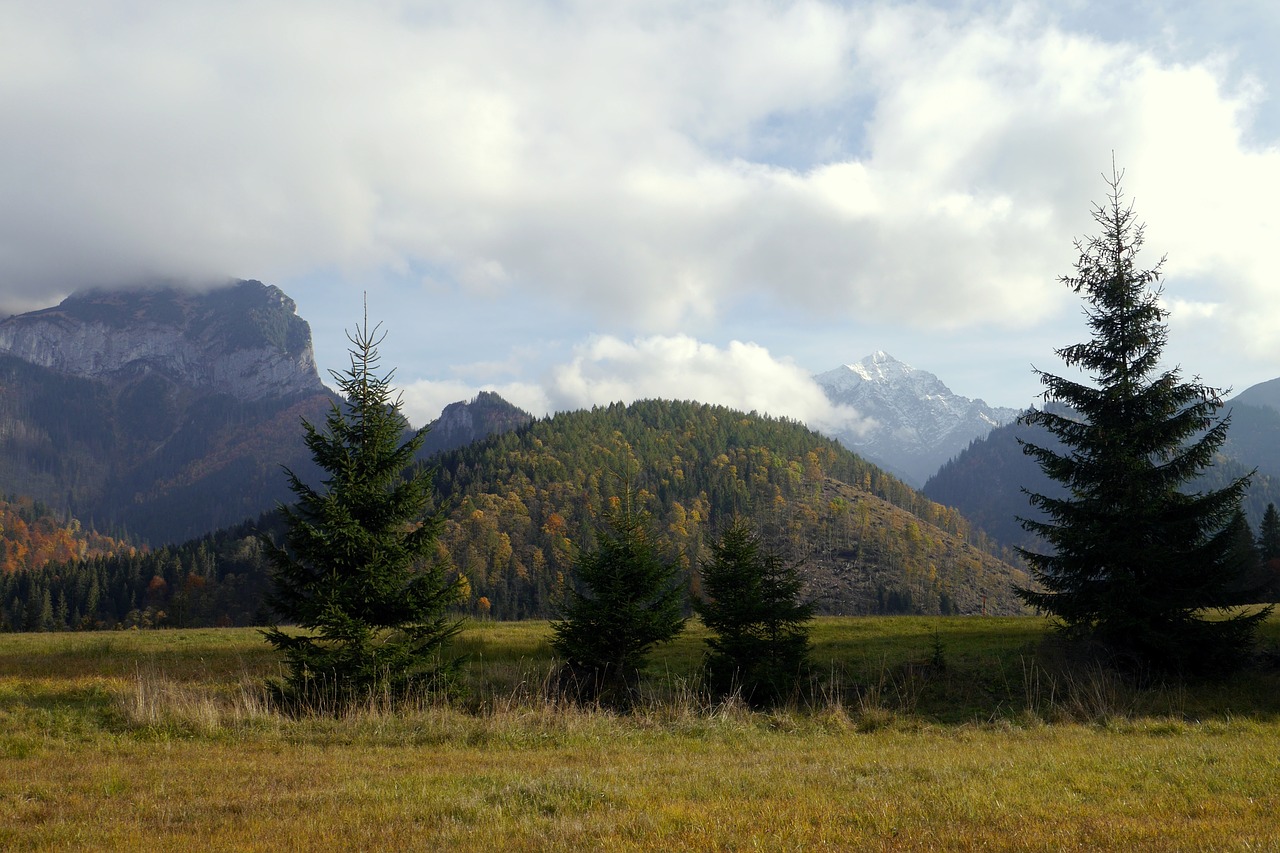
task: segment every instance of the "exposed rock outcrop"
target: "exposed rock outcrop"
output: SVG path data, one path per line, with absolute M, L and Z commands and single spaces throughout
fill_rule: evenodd
M 446 406 L 437 420 L 432 423 L 420 454 L 426 456 L 464 446 L 493 434 L 501 434 L 528 424 L 533 420 L 531 415 L 492 392 L 481 392 L 472 400 L 455 402 Z
M 228 394 L 243 402 L 318 393 L 324 389 L 316 368 L 308 323 L 297 316 L 295 303 L 278 288 L 255 281 L 243 281 L 227 288 L 197 293 L 168 288 L 122 291 L 90 291 L 74 294 L 56 307 L 8 318 L 0 323 L 0 352 L 72 377 L 116 381 L 156 372 L 184 388 Z

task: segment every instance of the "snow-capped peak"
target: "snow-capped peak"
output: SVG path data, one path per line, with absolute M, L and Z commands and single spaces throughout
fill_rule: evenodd
M 851 392 L 866 382 L 884 388 L 904 389 L 913 396 L 951 396 L 952 392 L 933 374 L 913 367 L 882 351 L 876 351 L 857 362 L 843 365 L 814 377 L 817 382 L 828 390 L 828 396 Z
M 851 371 L 867 381 L 889 382 L 901 379 L 917 371 L 909 365 L 898 360 L 886 353 L 878 350 L 854 364 L 844 365 Z
M 972 438 L 984 435 L 995 425 L 1007 422 L 1017 416 L 1017 410 L 988 407 L 982 400 L 972 400 L 955 394 L 934 374 L 914 368 L 881 351 L 877 351 L 855 363 L 844 365 L 813 377 L 833 402 L 851 407 L 881 426 L 873 432 L 835 436 L 849 447 L 898 473 L 910 482 L 919 484 L 952 455 L 965 447 Z

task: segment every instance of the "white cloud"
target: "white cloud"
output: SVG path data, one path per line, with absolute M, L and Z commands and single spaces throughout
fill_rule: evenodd
M 834 406 L 807 372 L 787 360 L 779 360 L 758 344 L 735 341 L 722 348 L 683 335 L 642 337 L 629 342 L 610 336 L 600 336 L 578 347 L 571 362 L 552 371 L 546 394 L 556 410 L 570 410 L 618 401 L 626 403 L 648 398 L 687 399 L 800 420 L 817 429 L 859 431 L 872 425 L 849 406 Z
M 446 406 L 455 402 L 473 400 L 479 391 L 493 391 L 514 405 L 526 411 L 539 416 L 549 413 L 550 406 L 545 390 L 538 385 L 525 383 L 511 383 L 478 387 L 464 382 L 452 380 L 431 380 L 419 379 L 404 384 L 400 390 L 403 405 L 402 411 L 412 425 L 418 427 L 428 424 L 438 418 Z
M 1256 359 L 1280 356 L 1280 304 L 1266 261 L 1276 222 L 1268 201 L 1280 193 L 1280 151 L 1248 133 L 1273 78 L 1241 74 L 1239 59 L 1185 48 L 1167 60 L 1158 41 L 1124 42 L 1081 33 L 1036 3 L 961 4 L 957 9 L 872 2 L 473 2 L 384 4 L 230 0 L 216 4 L 5 4 L 0 17 L 0 305 L 21 309 L 77 286 L 151 275 L 305 280 L 308 271 L 343 270 L 353 279 L 415 272 L 495 303 L 515 292 L 582 309 L 599 330 L 621 336 L 661 334 L 625 346 L 673 349 L 676 333 L 767 341 L 768 324 L 840 319 L 902 328 L 1025 331 L 1075 313 L 1075 302 L 1055 278 L 1071 269 L 1070 239 L 1092 231 L 1086 214 L 1114 149 L 1158 251 L 1169 250 L 1170 298 L 1222 305 L 1199 319 L 1246 341 Z M 588 395 L 639 381 L 590 373 L 600 359 L 624 367 L 623 355 L 600 352 L 547 394 Z M 767 314 L 751 329 L 719 330 L 723 318 L 748 299 Z M 1193 276 L 1216 294 L 1180 294 L 1178 276 Z M 718 356 L 735 365 L 751 361 L 731 347 Z M 657 364 L 679 359 L 649 350 Z
M 556 367 L 538 384 L 516 383 L 475 387 L 463 382 L 418 380 L 407 384 L 403 391 L 406 413 L 415 425 L 431 421 L 449 402 L 470 399 L 480 390 L 492 390 L 537 416 L 613 403 L 659 398 L 696 401 L 727 406 L 737 410 L 793 418 L 827 434 L 839 432 L 861 433 L 876 424 L 849 406 L 832 404 L 807 372 L 787 360 L 778 360 L 760 345 L 735 341 L 722 348 L 684 336 L 648 336 L 628 342 L 612 336 L 598 336 L 577 346 L 570 362 Z

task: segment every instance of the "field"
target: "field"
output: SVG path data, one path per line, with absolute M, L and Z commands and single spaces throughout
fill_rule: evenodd
M 378 701 L 340 718 L 286 719 L 266 707 L 260 683 L 278 667 L 272 652 L 251 629 L 0 636 L 0 849 L 375 849 L 531 850 L 574 849 L 808 850 L 813 849 L 1280 849 L 1280 677 L 1273 664 L 1219 683 L 1130 687 L 1101 672 L 1066 673 L 1055 662 L 1042 619 L 890 618 L 820 619 L 815 627 L 816 682 L 791 709 L 761 713 L 703 697 L 695 676 L 702 635 L 695 629 L 654 657 L 641 707 L 627 716 L 557 704 L 543 689 L 552 666 L 545 623 L 476 623 L 464 631 L 457 648 L 467 654 L 465 692 L 450 701 L 391 711 Z M 1267 625 L 1262 647 L 1274 661 L 1280 633 L 1275 619 Z

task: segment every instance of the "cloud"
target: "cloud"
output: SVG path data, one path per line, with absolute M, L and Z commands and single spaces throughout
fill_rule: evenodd
M 413 426 L 418 427 L 428 424 L 438 418 L 446 406 L 455 402 L 473 400 L 479 391 L 493 391 L 521 409 L 540 416 L 550 412 L 546 392 L 540 386 L 523 383 L 511 383 L 478 387 L 457 380 L 424 380 L 420 379 L 403 384 L 399 389 L 402 401 L 402 411 Z
M 1250 142 L 1247 131 L 1266 94 L 1263 83 L 1233 70 L 1231 58 L 1202 53 L 1164 62 L 1151 45 L 1111 41 L 1072 30 L 1035 4 L 963 4 L 958 10 L 884 3 L 770 2 L 653 3 L 507 2 L 409 4 L 233 0 L 220 4 L 4 5 L 0 16 L 0 304 L 22 308 L 79 286 L 154 276 L 292 278 L 337 268 L 353 278 L 430 269 L 429 278 L 494 301 L 514 292 L 580 308 L 603 330 L 622 336 L 708 334 L 736 304 L 761 304 L 779 323 L 838 318 L 931 330 L 969 327 L 1026 330 L 1073 311 L 1073 300 L 1055 281 L 1071 263 L 1070 238 L 1090 231 L 1087 212 L 1114 149 L 1157 245 L 1170 247 L 1171 298 L 1223 303 L 1206 321 L 1250 332 L 1250 347 L 1280 355 L 1280 303 L 1266 267 L 1275 219 L 1266 204 L 1280 192 L 1280 151 Z M 1215 297 L 1174 293 L 1177 275 L 1210 277 Z M 608 388 L 586 360 L 579 391 Z
M 650 336 L 627 341 L 611 336 L 598 336 L 577 346 L 570 361 L 551 370 L 540 384 L 513 383 L 475 388 L 460 382 L 417 381 L 404 388 L 405 410 L 413 423 L 425 423 L 436 417 L 447 403 L 473 397 L 478 390 L 492 390 L 536 415 L 653 398 L 693 400 L 730 407 L 737 410 L 793 418 L 829 435 L 838 432 L 862 433 L 876 424 L 849 406 L 832 404 L 807 372 L 787 360 L 779 360 L 759 345 L 734 341 L 723 348 L 682 335 Z

